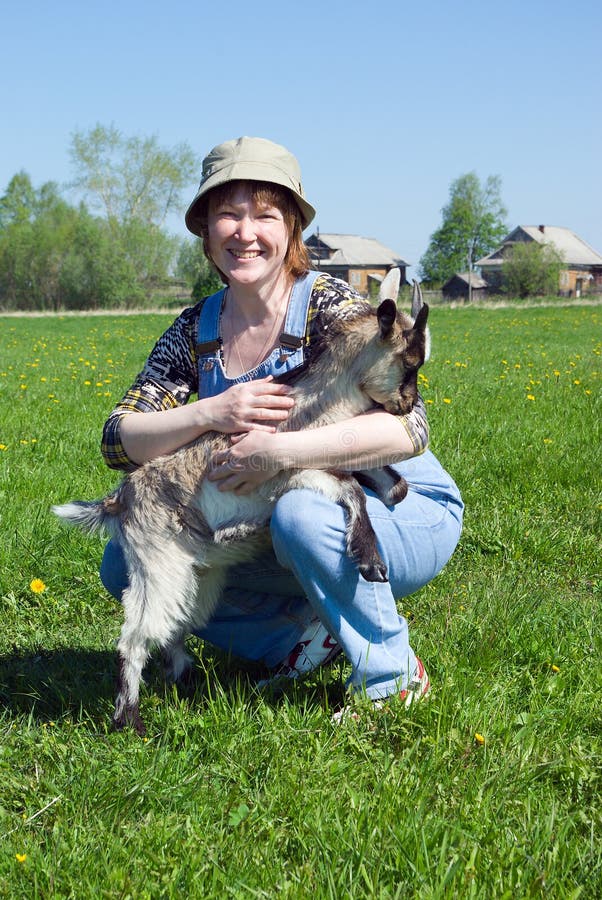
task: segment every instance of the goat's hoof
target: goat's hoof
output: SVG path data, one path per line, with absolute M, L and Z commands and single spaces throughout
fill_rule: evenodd
M 185 698 L 194 694 L 199 684 L 198 670 L 192 665 L 185 668 L 173 682 L 176 688 L 178 695 Z
M 387 582 L 388 580 L 387 568 L 383 562 L 379 561 L 380 562 L 372 563 L 360 564 L 359 568 L 361 574 L 366 581 L 375 582 Z
M 113 717 L 112 724 L 114 730 L 119 731 L 129 727 L 133 728 L 140 737 L 144 737 L 146 734 L 146 728 L 141 718 L 138 709 L 134 710 L 127 710 Z

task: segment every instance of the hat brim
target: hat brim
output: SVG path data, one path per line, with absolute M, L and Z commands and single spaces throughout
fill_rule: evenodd
M 287 189 L 293 197 L 301 213 L 303 229 L 307 228 L 317 214 L 315 208 L 305 200 L 291 184 L 290 178 L 283 172 L 281 177 L 279 172 L 275 171 L 273 163 L 266 164 L 266 178 L 258 177 L 258 164 L 255 160 L 252 164 L 241 162 L 230 163 L 212 174 L 202 182 L 194 199 L 188 208 L 185 215 L 185 224 L 190 232 L 201 237 L 201 221 L 198 215 L 198 203 L 210 190 L 228 182 L 236 180 L 261 181 L 277 184 Z

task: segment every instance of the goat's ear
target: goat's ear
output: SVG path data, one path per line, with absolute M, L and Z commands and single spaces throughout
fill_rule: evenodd
M 414 279 L 413 282 L 412 296 L 411 313 L 412 318 L 416 319 L 420 310 L 423 305 L 422 293 L 418 281 Z
M 379 327 L 380 337 L 384 340 L 388 338 L 392 331 L 396 318 L 397 312 L 395 302 L 391 299 L 385 299 L 380 304 L 377 310 L 377 316 Z
M 379 289 L 379 300 L 391 299 L 396 302 L 399 293 L 401 276 L 399 268 L 392 268 L 384 277 Z
M 424 362 L 429 361 L 431 350 L 431 341 L 430 330 L 427 325 L 427 322 L 429 310 L 428 304 L 423 303 L 416 316 L 413 327 L 414 331 L 423 332 L 424 334 Z
M 414 329 L 420 331 L 424 331 L 426 328 L 427 318 L 428 320 L 429 307 L 427 303 L 423 303 L 418 312 L 414 320 Z

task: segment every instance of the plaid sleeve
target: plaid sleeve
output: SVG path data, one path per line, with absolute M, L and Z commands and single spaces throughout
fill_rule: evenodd
M 429 438 L 429 428 L 425 404 L 420 394 L 418 400 L 409 414 L 398 417 L 405 428 L 412 443 L 414 450 L 414 455 L 420 455 L 428 448 Z
M 166 410 L 186 404 L 191 394 L 198 391 L 198 378 L 195 345 L 196 326 L 198 321 L 199 305 L 183 312 L 157 342 L 139 375 L 109 416 L 104 425 L 101 444 L 101 453 L 109 468 L 130 471 L 138 467 L 127 455 L 120 439 L 120 422 L 127 414 Z

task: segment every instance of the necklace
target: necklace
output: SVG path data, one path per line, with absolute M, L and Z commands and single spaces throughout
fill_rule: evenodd
M 233 326 L 232 317 L 232 312 L 230 312 L 228 327 L 230 334 L 230 343 L 236 354 L 240 370 L 240 374 L 255 369 L 260 362 L 265 358 L 268 350 L 274 343 L 274 338 L 279 322 L 281 321 L 283 310 L 288 303 L 290 293 L 284 296 L 274 317 L 274 321 L 267 338 L 258 354 L 248 367 L 243 364 L 236 332 Z M 227 368 L 230 369 L 231 354 L 229 353 Z M 232 310 L 233 308 L 226 303 L 226 308 Z M 227 302 L 230 293 L 228 289 L 226 297 Z

